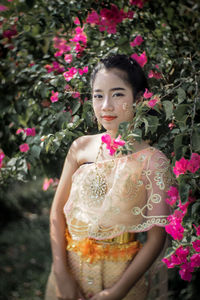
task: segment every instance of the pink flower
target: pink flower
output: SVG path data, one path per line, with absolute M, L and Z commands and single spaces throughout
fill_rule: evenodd
M 22 144 L 19 146 L 20 152 L 27 152 L 29 149 L 29 145 L 27 143 L 23 143 L 25 144 Z
M 93 11 L 89 14 L 88 15 L 86 21 L 87 23 L 94 24 L 99 24 L 100 17 L 96 11 Z
M 35 136 L 36 134 L 35 128 L 28 128 L 24 130 L 27 136 Z
M 0 5 L 0 11 L 4 11 L 8 10 L 8 7 L 3 5 Z
M 70 40 L 70 41 L 75 42 L 79 42 L 81 41 L 85 46 L 87 42 L 87 37 L 85 33 L 84 33 L 82 28 L 80 27 L 76 27 L 75 32 L 76 30 L 76 32 L 75 36 L 71 39 Z
M 170 215 L 167 219 L 170 223 L 167 225 L 165 227 L 166 232 L 170 234 L 175 240 L 182 240 L 183 236 L 184 228 L 181 223 L 182 221 L 182 217 L 183 217 L 182 213 L 176 210 L 173 215 Z
M 73 67 L 71 68 L 69 68 L 67 72 L 66 70 L 65 74 L 64 72 L 63 75 L 66 81 L 70 81 L 75 75 L 77 73 L 77 69 Z
M 80 25 L 80 22 L 78 17 L 75 17 L 74 22 L 75 25 Z
M 143 97 L 146 99 L 151 98 L 153 95 L 153 93 L 149 92 L 147 88 L 145 88 L 145 93 L 144 91 Z
M 75 98 L 79 98 L 80 97 L 80 93 L 78 92 L 73 92 L 72 97 Z
M 52 65 L 53 63 L 53 70 L 57 72 L 58 73 L 63 73 L 65 69 L 63 69 L 65 68 L 61 66 L 57 61 L 53 61 Z
M 148 74 L 149 79 L 150 78 L 154 78 L 158 79 L 162 78 L 162 74 L 156 71 L 150 70 Z
M 106 144 L 107 146 L 105 147 L 109 150 L 109 154 L 112 156 L 115 153 L 119 146 L 123 146 L 125 145 L 125 141 L 124 141 L 120 139 L 121 137 L 120 135 L 115 139 L 112 140 L 111 136 L 108 134 L 106 134 L 101 137 L 102 142 Z
M 178 264 L 176 264 L 173 262 L 172 261 L 171 257 L 173 256 L 169 257 L 170 258 L 163 258 L 162 261 L 166 264 L 168 268 L 173 268 Z
M 173 171 L 177 178 L 178 177 L 180 176 L 178 175 L 184 174 L 185 174 L 185 173 L 187 170 L 188 164 L 188 160 L 187 160 L 183 157 L 178 161 L 176 161 L 175 166 L 174 168 L 173 166 Z
M 153 108 L 156 104 L 158 101 L 158 99 L 156 98 L 149 100 L 147 104 L 150 108 Z
M 169 205 L 173 206 L 179 198 L 179 192 L 177 188 L 172 186 L 170 186 L 170 188 L 167 192 L 167 194 L 170 198 L 165 199 L 165 200 Z
M 171 131 L 174 127 L 176 125 L 173 123 L 169 123 L 168 126 Z
M 64 59 L 67 63 L 71 63 L 73 58 L 72 54 L 65 54 Z
M 129 19 L 132 19 L 134 15 L 134 12 L 133 11 L 129 11 L 126 13 L 124 13 L 125 17 Z
M 4 167 L 3 166 L 3 160 L 5 156 L 4 152 L 1 150 L 0 151 L 0 168 Z
M 196 153 L 192 153 L 190 160 L 188 161 L 187 170 L 191 172 L 191 173 L 195 173 L 200 167 L 200 155 Z
M 52 89 L 52 93 L 51 91 L 52 95 L 50 98 L 51 102 L 53 103 L 58 101 L 58 94 L 59 96 L 58 92 L 54 92 Z
M 200 252 L 200 240 L 195 240 L 197 241 L 192 242 L 193 247 L 196 252 Z
M 130 46 L 134 47 L 137 46 L 138 46 L 144 41 L 141 35 L 140 35 L 136 36 L 136 37 L 133 42 L 130 42 Z
M 48 189 L 51 184 L 53 184 L 53 182 L 54 182 L 52 178 L 48 179 L 49 178 L 45 178 L 44 180 L 42 189 L 45 191 Z
M 193 225 L 196 230 L 197 237 L 198 236 L 200 236 L 200 224 L 197 228 L 194 223 Z
M 24 129 L 20 128 L 18 129 L 17 129 L 16 133 L 17 135 L 21 133 L 22 132 L 24 132 Z
M 88 72 L 88 66 L 87 66 L 82 69 L 78 69 L 79 74 L 82 75 L 83 75 L 83 74 Z
M 191 266 L 194 267 L 200 267 L 200 253 L 197 253 L 193 254 L 190 258 Z
M 136 53 L 131 55 L 131 58 L 135 59 L 140 65 L 141 67 L 145 67 L 144 66 L 147 62 L 147 58 L 145 50 L 139 57 Z
M 189 262 L 182 264 L 180 267 L 179 273 L 182 279 L 186 281 L 191 281 L 192 277 L 192 273 L 194 270 L 194 269 L 191 264 L 192 263 Z
M 139 7 L 139 8 L 143 8 L 145 0 L 130 0 L 130 4 L 133 5 L 135 5 Z
M 176 249 L 175 253 L 178 259 L 179 263 L 179 264 L 186 263 L 187 263 L 187 256 L 189 255 L 190 251 L 190 247 L 185 247 L 185 248 L 182 246 L 181 246 L 177 249 Z

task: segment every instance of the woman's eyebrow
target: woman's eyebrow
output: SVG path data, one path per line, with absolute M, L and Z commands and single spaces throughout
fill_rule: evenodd
M 113 87 L 115 88 L 111 88 L 110 91 L 123 90 L 125 90 L 125 88 L 119 87 Z M 102 90 L 100 89 L 95 89 L 94 92 L 102 92 Z

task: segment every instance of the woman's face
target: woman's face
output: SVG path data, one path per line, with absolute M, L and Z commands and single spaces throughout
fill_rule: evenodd
M 110 70 L 102 69 L 97 74 L 94 81 L 93 86 L 92 94 L 93 98 L 93 108 L 97 119 L 102 125 L 106 130 L 111 132 L 116 133 L 121 122 L 131 121 L 133 117 L 133 92 L 131 86 L 119 77 L 122 77 L 122 71 L 115 69 Z

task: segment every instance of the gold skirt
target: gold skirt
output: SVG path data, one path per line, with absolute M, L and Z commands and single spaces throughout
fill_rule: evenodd
M 73 276 L 79 285 L 82 292 L 86 299 L 105 289 L 113 286 L 119 279 L 141 247 L 140 243 L 134 240 L 134 235 L 132 234 L 125 233 L 120 236 L 113 239 L 101 241 L 97 241 L 89 239 L 85 239 L 84 241 L 73 241 L 67 232 L 66 234 L 67 242 L 68 242 L 67 251 L 67 264 Z M 123 300 L 146 300 L 148 288 L 145 278 L 143 276 L 129 292 Z M 51 271 L 47 285 L 45 300 L 57 300 L 55 287 L 56 283 L 53 271 Z

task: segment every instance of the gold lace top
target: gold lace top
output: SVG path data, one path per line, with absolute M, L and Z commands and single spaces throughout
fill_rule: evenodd
M 91 184 L 96 175 L 95 167 L 94 163 L 81 165 L 73 175 L 70 195 L 68 200 L 64 207 L 64 211 L 69 232 L 74 240 L 81 240 L 87 237 L 99 240 L 108 239 L 118 236 L 125 232 L 139 232 L 146 231 L 155 226 L 164 226 L 168 223 L 166 219 L 170 212 L 170 207 L 165 203 L 166 191 L 171 183 L 172 178 L 168 160 L 162 152 L 152 147 L 148 147 L 135 153 L 97 162 L 98 172 L 105 176 L 107 185 L 107 192 L 101 196 L 95 197 L 91 190 Z

